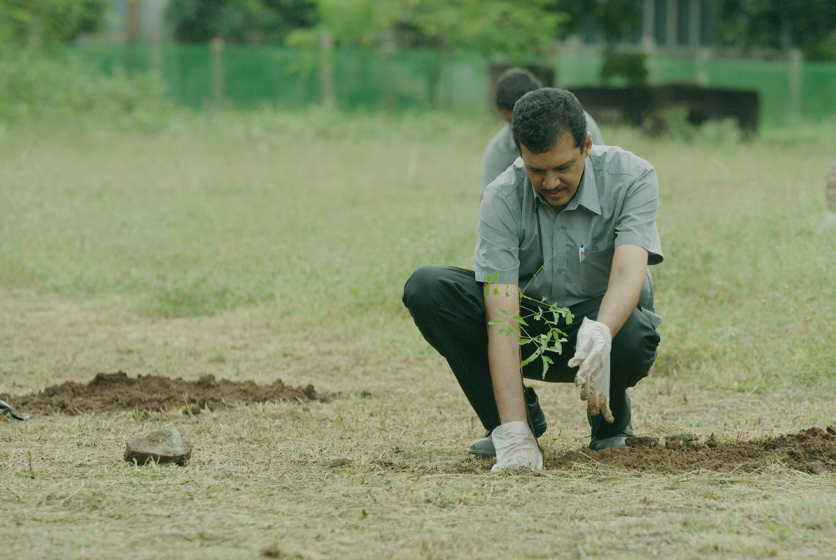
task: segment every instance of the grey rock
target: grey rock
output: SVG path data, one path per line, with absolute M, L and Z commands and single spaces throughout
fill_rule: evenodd
M 186 463 L 191 456 L 192 446 L 173 425 L 168 425 L 164 429 L 153 432 L 144 437 L 134 437 L 126 439 L 126 448 L 124 460 L 128 462 L 135 462 L 140 465 L 152 460 L 159 464 L 171 462 L 182 465 Z

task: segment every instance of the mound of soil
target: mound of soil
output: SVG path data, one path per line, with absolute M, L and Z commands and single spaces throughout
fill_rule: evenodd
M 121 371 L 113 374 L 100 373 L 86 385 L 70 382 L 46 388 L 43 392 L 20 396 L 0 395 L 0 400 L 6 400 L 19 412 L 42 414 L 56 414 L 60 413 L 72 415 L 97 412 L 148 411 L 173 411 L 184 407 L 193 414 L 199 414 L 204 407 L 211 410 L 230 405 L 286 400 L 329 401 L 329 395 L 318 393 L 312 385 L 299 389 L 287 386 L 279 379 L 267 386 L 257 384 L 251 381 L 236 382 L 223 379 L 218 380 L 212 375 L 206 375 L 194 382 L 149 375 L 133 378 Z
M 761 440 L 747 441 L 718 442 L 713 435 L 703 442 L 693 438 L 668 438 L 664 443 L 639 437 L 634 445 L 625 449 L 609 449 L 594 451 L 586 449 L 571 451 L 561 456 L 546 460 L 546 469 L 572 469 L 576 465 L 588 465 L 601 464 L 630 470 L 678 474 L 702 470 L 720 472 L 754 472 L 777 462 L 789 468 L 810 473 L 836 472 L 836 429 L 831 426 L 824 429 L 813 427 L 796 434 L 789 434 Z

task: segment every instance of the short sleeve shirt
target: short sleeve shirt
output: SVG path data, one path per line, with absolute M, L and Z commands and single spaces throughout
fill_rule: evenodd
M 477 281 L 518 285 L 528 297 L 564 306 L 570 306 L 604 294 L 607 289 L 615 247 L 626 244 L 637 245 L 649 251 L 648 264 L 662 263 L 663 255 L 655 220 L 658 208 L 658 182 L 655 170 L 648 162 L 618 147 L 593 145 L 576 194 L 559 214 L 534 190 L 521 158 L 487 187 L 481 207 L 474 266 Z M 649 272 L 643 293 L 652 288 Z
M 487 146 L 483 156 L 482 174 L 480 194 L 484 195 L 485 188 L 514 162 L 520 155 L 513 138 L 510 128 L 506 126 L 492 137 Z M 605 145 L 599 127 L 591 115 L 585 112 L 588 130 L 591 134 L 594 145 Z

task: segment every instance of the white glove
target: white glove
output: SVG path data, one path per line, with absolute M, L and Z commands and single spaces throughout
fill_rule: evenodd
M 610 329 L 602 323 L 584 317 L 577 339 L 576 353 L 568 362 L 569 367 L 580 366 L 575 378 L 575 385 L 581 388 L 580 398 L 587 401 L 587 411 L 590 416 L 602 414 L 607 422 L 612 423 L 614 419 L 609 406 L 610 380 L 610 357 L 612 338 Z
M 497 454 L 497 463 L 492 467 L 491 472 L 498 472 L 507 468 L 527 467 L 536 470 L 544 470 L 543 457 L 531 430 L 526 422 L 517 421 L 503 424 L 493 429 L 492 434 L 492 440 Z

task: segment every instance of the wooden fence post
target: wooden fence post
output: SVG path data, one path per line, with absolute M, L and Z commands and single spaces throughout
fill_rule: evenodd
M 390 27 L 384 30 L 381 49 L 382 53 L 383 74 L 382 93 L 382 104 L 384 112 L 391 114 L 395 109 L 395 59 L 396 45 L 394 37 L 394 30 Z
M 325 29 L 320 37 L 320 83 L 323 106 L 329 109 L 334 108 L 336 104 L 335 100 L 334 81 L 334 40 L 330 31 Z
M 211 52 L 212 88 L 213 94 L 212 101 L 214 110 L 219 110 L 224 103 L 225 87 L 224 56 L 225 43 L 222 37 L 215 37 L 211 43 Z
M 789 118 L 793 121 L 798 121 L 800 114 L 800 104 L 802 87 L 803 54 L 799 49 L 794 48 L 790 50 L 789 57 L 790 62 L 788 79 L 789 91 L 789 103 L 788 112 Z

